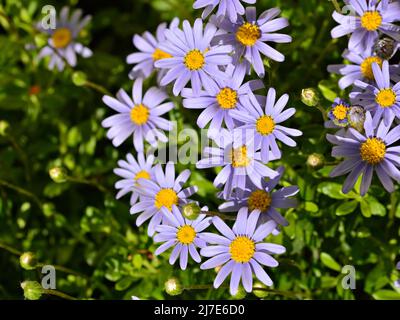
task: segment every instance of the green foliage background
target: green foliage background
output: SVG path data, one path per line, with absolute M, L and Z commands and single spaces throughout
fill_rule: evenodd
M 0 299 L 24 299 L 20 283 L 25 280 L 40 280 L 40 269 L 28 271 L 20 267 L 19 253 L 31 251 L 36 254 L 40 262 L 70 269 L 57 271 L 57 290 L 81 299 L 130 299 L 132 294 L 146 300 L 170 298 L 164 291 L 164 282 L 172 276 L 179 278 L 185 286 L 212 284 L 215 271 L 202 271 L 193 262 L 186 272 L 168 264 L 168 253 L 156 258 L 153 254 L 156 247 L 146 234 L 146 227 L 137 228 L 134 223 L 135 218 L 129 215 L 129 196 L 117 202 L 113 185 L 118 178 L 111 172 L 118 160 L 134 150 L 129 141 L 117 150 L 105 137 L 105 132 L 100 123 L 110 113 L 102 102 L 97 83 L 113 94 L 121 87 L 129 91 L 132 83 L 127 77 L 130 67 L 125 64 L 125 57 L 133 51 L 132 35 L 147 30 L 154 32 L 159 22 L 171 20 L 175 16 L 192 20 L 201 13 L 192 11 L 192 0 L 58 1 L 33 1 L 1 0 L 0 12 Z M 322 107 L 327 108 L 336 96 L 347 96 L 337 88 L 338 77 L 327 74 L 326 65 L 340 62 L 342 50 L 347 46 L 347 39 L 331 40 L 330 31 L 335 24 L 330 15 L 335 8 L 329 0 L 257 0 L 258 13 L 278 5 L 290 22 L 290 27 L 284 30 L 295 39 L 291 44 L 279 45 L 279 50 L 285 54 L 287 60 L 281 64 L 266 62 L 269 71 L 264 84 L 276 87 L 278 94 L 290 93 L 290 105 L 298 109 L 288 126 L 300 129 L 305 134 L 298 140 L 298 148 L 283 148 L 283 159 L 272 164 L 286 166 L 284 184 L 294 184 L 300 186 L 299 207 L 284 213 L 291 225 L 270 241 L 286 245 L 287 253 L 279 258 L 281 266 L 268 271 L 276 284 L 266 299 L 306 298 L 319 299 L 400 299 L 400 291 L 395 291 L 392 284 L 397 277 L 394 264 L 399 259 L 400 195 L 398 190 L 390 196 L 377 182 L 364 199 L 355 190 L 346 196 L 340 192 L 342 179 L 330 180 L 328 174 L 336 160 L 330 157 L 331 146 L 326 141 L 321 112 L 316 108 L 306 106 L 300 102 L 300 91 L 306 87 L 320 88 Z M 77 69 L 85 74 L 88 80 L 84 86 L 77 86 L 79 78 L 70 68 L 61 73 L 48 71 L 44 62 L 39 63 L 35 60 L 38 50 L 27 50 L 26 44 L 44 45 L 45 39 L 33 29 L 32 25 L 41 18 L 41 6 L 52 3 L 59 10 L 64 4 L 83 9 L 85 14 L 91 14 L 94 19 L 83 35 L 95 55 L 89 59 L 80 59 Z M 199 185 L 197 200 L 215 210 L 220 202 L 215 196 L 216 189 L 212 186 L 215 171 L 197 171 L 194 166 L 189 166 L 193 173 L 189 183 Z M 227 288 L 220 289 L 186 290 L 178 299 L 231 299 Z M 170 114 L 171 119 L 177 120 L 180 126 L 194 127 L 197 114 L 183 109 L 176 99 L 176 107 Z M 354 264 L 357 272 L 356 290 L 343 290 L 341 267 Z M 70 178 L 68 182 L 57 184 L 50 179 L 48 172 L 54 166 L 64 166 Z M 325 154 L 326 164 L 321 170 L 313 170 L 306 165 L 307 157 L 313 153 Z M 34 86 L 40 86 L 40 93 L 31 94 Z M 247 298 L 256 299 L 251 293 Z M 147 84 L 155 83 L 153 78 Z

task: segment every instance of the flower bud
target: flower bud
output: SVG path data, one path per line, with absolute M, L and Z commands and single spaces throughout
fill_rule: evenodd
M 310 154 L 307 159 L 307 165 L 311 168 L 317 170 L 323 167 L 325 162 L 325 158 L 322 154 L 314 153 L 312 154 Z
M 255 282 L 253 286 L 253 293 L 256 297 L 260 298 L 264 298 L 268 296 L 268 291 L 264 290 L 267 289 L 267 286 L 260 282 Z
M 183 288 L 180 282 L 177 278 L 169 278 L 165 283 L 165 290 L 167 294 L 171 296 L 175 296 L 179 295 L 183 292 Z
M 391 59 L 395 53 L 396 45 L 395 41 L 392 39 L 388 37 L 384 37 L 382 38 L 377 40 L 377 41 L 374 46 L 374 53 L 379 57 L 382 59 L 387 60 Z
M 87 75 L 84 73 L 80 71 L 77 71 L 72 74 L 72 82 L 77 86 L 84 86 L 87 81 Z
M 49 174 L 52 180 L 57 183 L 63 183 L 67 181 L 67 174 L 65 169 L 61 167 L 54 167 L 49 170 Z
M 25 282 L 21 283 L 21 287 L 24 291 L 24 297 L 29 300 L 39 300 L 43 292 L 43 289 L 40 284 L 36 281 L 23 281 Z
M 44 214 L 46 217 L 50 217 L 54 215 L 56 212 L 56 211 L 55 207 L 53 203 L 44 203 L 42 207 L 42 210 Z
M 8 132 L 10 126 L 8 122 L 4 120 L 1 120 L 0 123 L 0 136 L 4 136 L 3 137 L 7 136 Z
M 20 257 L 20 264 L 23 269 L 28 270 L 32 270 L 37 268 L 38 262 L 35 254 L 31 252 L 24 252 Z
M 303 89 L 301 95 L 301 99 L 304 104 L 311 107 L 314 107 L 318 105 L 320 100 L 318 92 L 315 89 L 311 88 L 306 88 L 308 89 Z
M 352 127 L 359 131 L 363 131 L 365 119 L 365 111 L 363 107 L 359 106 L 352 106 L 348 114 L 348 121 L 351 127 Z
M 182 213 L 184 217 L 190 220 L 194 220 L 197 219 L 201 211 L 201 209 L 197 203 L 192 202 L 185 205 L 182 209 Z
M 241 300 L 245 298 L 246 297 L 246 293 L 244 289 L 240 286 L 239 285 L 238 292 L 230 297 L 234 300 Z

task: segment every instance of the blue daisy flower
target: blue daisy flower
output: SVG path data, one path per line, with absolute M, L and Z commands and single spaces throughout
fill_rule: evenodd
M 286 94 L 276 101 L 276 90 L 270 87 L 265 102 L 265 108 L 261 108 L 259 101 L 251 92 L 243 100 L 244 110 L 233 110 L 229 113 L 233 118 L 245 124 L 239 129 L 253 130 L 256 150 L 261 149 L 261 160 L 266 163 L 270 161 L 269 155 L 271 151 L 275 159 L 281 158 L 281 152 L 276 141 L 276 139 L 291 147 L 296 146 L 296 142 L 288 136 L 301 136 L 302 132 L 296 129 L 288 128 L 280 124 L 295 114 L 296 111 L 293 107 L 283 111 L 290 97 Z
M 203 12 L 202 17 L 204 19 L 218 6 L 216 14 L 218 17 L 225 16 L 229 17 L 231 22 L 237 22 L 237 15 L 242 15 L 246 12 L 241 2 L 246 2 L 244 3 L 252 4 L 256 3 L 256 0 L 196 0 L 193 5 L 193 8 L 196 9 L 205 8 Z
M 287 250 L 281 245 L 270 243 L 265 243 L 264 239 L 276 229 L 276 223 L 272 221 L 257 226 L 260 213 L 257 209 L 248 214 L 248 208 L 244 207 L 238 211 L 237 219 L 232 229 L 222 220 L 218 217 L 213 217 L 213 224 L 222 235 L 204 232 L 200 237 L 210 244 L 199 252 L 202 256 L 210 258 L 199 267 L 202 269 L 210 269 L 218 266 L 222 266 L 217 275 L 214 281 L 214 287 L 218 288 L 231 273 L 230 286 L 230 291 L 231 295 L 235 295 L 238 291 L 239 282 L 242 282 L 244 288 L 247 292 L 251 292 L 253 288 L 253 273 L 257 279 L 267 286 L 273 286 L 272 280 L 264 270 L 262 266 L 275 267 L 279 265 L 278 261 L 273 258 L 270 254 L 282 254 Z
M 174 246 L 169 261 L 172 266 L 177 260 L 179 257 L 180 263 L 180 269 L 186 270 L 189 255 L 196 263 L 201 263 L 201 258 L 196 248 L 202 248 L 206 246 L 206 242 L 201 238 L 201 234 L 211 223 L 212 218 L 208 217 L 204 214 L 199 215 L 197 219 L 193 220 L 189 220 L 184 218 L 178 208 L 175 205 L 172 209 L 172 213 L 165 216 L 165 222 L 168 224 L 163 224 L 156 227 L 157 234 L 153 237 L 155 242 L 165 242 L 154 251 L 157 256 Z
M 378 177 L 385 189 L 389 192 L 394 192 L 394 186 L 392 180 L 400 181 L 400 172 L 398 168 L 400 165 L 400 146 L 391 146 L 398 141 L 400 136 L 400 125 L 390 130 L 392 123 L 387 124 L 383 121 L 380 122 L 379 126 L 375 127 L 370 113 L 367 111 L 364 125 L 365 135 L 350 127 L 345 136 L 327 134 L 327 140 L 336 145 L 332 150 L 332 157 L 345 157 L 344 161 L 332 170 L 330 176 L 335 177 L 350 173 L 343 184 L 343 193 L 348 193 L 354 186 L 359 176 L 362 175 L 360 194 L 365 196 L 370 186 L 374 171 L 377 173 Z
M 258 80 L 253 80 L 243 84 L 246 73 L 246 67 L 243 63 L 237 66 L 229 65 L 226 70 L 227 80 L 220 80 L 216 79 L 217 86 L 210 87 L 205 91 L 201 91 L 199 95 L 194 94 L 192 89 L 182 89 L 183 106 L 190 109 L 205 109 L 198 118 L 197 125 L 202 129 L 210 122 L 210 130 L 220 129 L 224 123 L 229 130 L 233 129 L 239 124 L 230 115 L 230 110 L 238 109 L 242 107 L 242 98 L 247 95 L 249 91 L 257 90 L 264 87 L 262 81 Z
M 88 15 L 81 19 L 82 15 L 82 10 L 74 10 L 71 15 L 68 7 L 63 7 L 60 12 L 59 18 L 57 19 L 56 28 L 54 29 L 43 29 L 41 22 L 38 26 L 38 29 L 42 32 L 49 34 L 48 45 L 41 49 L 37 59 L 41 59 L 50 55 L 50 61 L 48 67 L 53 70 L 55 66 L 61 72 L 64 68 L 66 63 L 72 67 L 77 66 L 77 54 L 85 58 L 92 56 L 92 51 L 88 48 L 78 42 L 79 34 L 82 30 L 91 20 L 91 16 Z
M 134 191 L 142 195 L 138 203 L 132 206 L 130 210 L 131 215 L 141 213 L 136 220 L 136 225 L 139 226 L 149 219 L 151 219 L 148 228 L 148 233 L 151 237 L 155 232 L 156 226 L 160 225 L 165 217 L 170 215 L 174 206 L 181 206 L 186 204 L 191 201 L 188 198 L 198 191 L 196 186 L 192 186 L 182 189 L 189 178 L 191 173 L 190 170 L 185 170 L 175 178 L 175 167 L 174 163 L 170 162 L 165 166 L 165 174 L 160 163 L 154 167 L 154 181 L 145 179 L 138 179 L 138 185 L 134 187 Z
M 246 189 L 247 178 L 251 180 L 258 188 L 262 188 L 262 180 L 267 177 L 274 178 L 278 176 L 278 173 L 262 163 L 260 153 L 255 151 L 253 132 L 249 130 L 246 131 L 237 129 L 230 131 L 223 129 L 221 130 L 209 131 L 209 136 L 215 143 L 217 147 L 208 147 L 204 149 L 205 158 L 201 159 L 196 165 L 197 168 L 202 169 L 214 167 L 224 167 L 218 174 L 214 181 L 214 185 L 219 188 L 224 186 L 223 194 L 225 198 L 231 195 L 232 191 L 237 190 L 239 195 Z M 268 159 L 275 160 L 274 156 L 271 154 Z
M 366 110 L 373 112 L 373 122 L 375 127 L 383 117 L 386 126 L 393 122 L 393 118 L 400 118 L 400 82 L 394 85 L 392 85 L 390 78 L 389 65 L 388 61 L 384 61 L 381 69 L 377 63 L 373 63 L 372 68 L 376 84 L 370 84 L 357 80 L 354 85 L 364 90 L 361 92 L 352 92 L 349 97 L 361 104 Z
M 400 27 L 392 23 L 400 20 L 400 3 L 396 1 L 391 3 L 387 0 L 378 1 L 376 0 L 345 0 L 346 4 L 353 8 L 355 14 L 347 15 L 343 15 L 335 11 L 332 18 L 340 24 L 330 31 L 333 38 L 338 38 L 348 34 L 352 34 L 349 41 L 349 49 L 358 52 L 362 52 L 373 47 L 381 32 L 400 42 Z
M 126 157 L 126 160 L 118 160 L 118 168 L 114 169 L 115 174 L 122 178 L 122 179 L 116 182 L 115 187 L 119 191 L 116 196 L 117 200 L 118 199 L 131 192 L 130 205 L 134 205 L 139 198 L 139 194 L 134 191 L 134 187 L 138 184 L 138 179 L 147 179 L 151 180 L 154 179 L 153 172 L 154 154 L 149 154 L 146 159 L 143 153 L 141 151 L 137 156 L 137 161 L 130 152 Z
M 281 62 L 285 59 L 284 55 L 266 43 L 266 42 L 285 43 L 291 42 L 292 38 L 288 35 L 274 32 L 289 26 L 287 18 L 276 18 L 280 13 L 280 9 L 274 8 L 263 12 L 257 20 L 256 7 L 246 7 L 246 20 L 239 16 L 237 22 L 233 23 L 227 18 L 221 20 L 216 18 L 212 20 L 220 29 L 217 36 L 214 38 L 213 43 L 222 43 L 226 45 L 232 45 L 234 49 L 234 63 L 237 64 L 243 56 L 248 63 L 252 65 L 258 76 L 263 78 L 265 74 L 265 69 L 261 54 L 275 61 Z
M 161 117 L 164 114 L 170 111 L 174 106 L 172 102 L 161 103 L 167 99 L 168 95 L 163 91 L 154 87 L 150 88 L 143 96 L 142 91 L 143 78 L 138 78 L 134 83 L 132 91 L 132 100 L 122 88 L 117 94 L 117 99 L 107 96 L 103 96 L 103 102 L 112 109 L 119 113 L 109 117 L 102 121 L 102 126 L 109 129 L 106 136 L 113 142 L 113 145 L 117 147 L 123 143 L 129 136 L 133 135 L 133 143 L 138 153 L 144 150 L 144 139 L 153 146 L 157 146 L 157 141 L 165 142 L 169 141 L 162 130 L 171 131 L 173 127 L 172 122 Z
M 140 51 L 128 55 L 126 60 L 128 64 L 134 64 L 134 66 L 128 76 L 133 80 L 140 77 L 148 78 L 155 69 L 155 62 L 163 59 L 172 57 L 171 55 L 159 49 L 159 45 L 165 41 L 165 32 L 168 28 L 166 23 L 161 23 L 156 30 L 156 34 L 154 37 L 150 32 L 146 31 L 142 36 L 136 34 L 133 38 L 133 45 Z M 173 29 L 179 26 L 179 19 L 175 17 L 169 25 L 169 29 Z M 158 75 L 158 80 L 160 80 L 166 73 L 161 71 Z
M 276 171 L 280 174 L 275 178 L 271 179 L 268 181 L 262 180 L 262 188 L 257 188 L 254 184 L 250 184 L 244 191 L 243 195 L 239 197 L 235 194 L 223 199 L 227 201 L 220 205 L 218 209 L 222 212 L 237 212 L 244 207 L 248 207 L 250 211 L 259 210 L 261 214 L 260 213 L 259 223 L 264 223 L 270 220 L 274 220 L 279 225 L 285 226 L 289 225 L 288 221 L 281 215 L 277 209 L 293 208 L 297 206 L 297 199 L 291 198 L 299 192 L 299 188 L 295 186 L 284 187 L 278 190 L 276 188 L 284 172 L 284 167 L 279 167 Z M 219 196 L 223 198 L 222 192 Z
M 166 41 L 159 46 L 160 49 L 173 57 L 156 61 L 155 66 L 162 69 L 168 69 L 168 71 L 162 79 L 160 84 L 164 86 L 174 81 L 173 92 L 177 97 L 190 80 L 194 94 L 199 94 L 202 88 L 208 88 L 216 85 L 214 79 L 227 79 L 225 73 L 219 70 L 219 67 L 229 65 L 232 61 L 230 54 L 232 50 L 231 46 L 211 46 L 210 43 L 218 29 L 212 24 L 208 24 L 203 28 L 203 21 L 197 18 L 192 28 L 187 20 L 183 21 L 183 31 L 179 28 L 175 28 L 171 30 L 165 30 Z

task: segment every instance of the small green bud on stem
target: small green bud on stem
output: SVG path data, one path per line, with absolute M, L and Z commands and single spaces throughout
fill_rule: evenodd
M 67 181 L 67 174 L 65 169 L 61 167 L 54 167 L 49 170 L 49 174 L 52 180 L 57 183 L 63 183 Z
M 24 252 L 20 257 L 20 264 L 23 269 L 27 270 L 31 270 L 36 269 L 37 265 L 38 265 L 38 261 L 35 254 L 31 252 Z
M 43 293 L 43 289 L 41 285 L 36 281 L 25 281 L 21 283 L 21 287 L 24 291 L 24 297 L 29 300 L 39 300 L 41 297 Z
M 318 105 L 320 100 L 318 92 L 315 89 L 311 88 L 306 88 L 308 89 L 303 89 L 301 95 L 301 99 L 304 104 L 311 107 L 314 107 Z
M 183 288 L 180 282 L 176 277 L 168 279 L 165 283 L 165 290 L 167 294 L 171 296 L 175 296 L 179 295 L 183 292 Z

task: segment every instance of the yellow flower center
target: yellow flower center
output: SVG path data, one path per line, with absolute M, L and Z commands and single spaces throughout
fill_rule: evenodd
M 380 106 L 384 108 L 393 106 L 395 104 L 397 97 L 395 92 L 390 88 L 386 89 L 384 89 L 380 90 L 378 94 L 376 96 L 376 101 Z
M 230 247 L 230 252 L 232 260 L 233 260 L 238 263 L 246 263 L 250 261 L 250 260 L 253 256 L 255 252 L 255 245 L 254 241 L 245 236 L 238 236 L 231 242 Z
M 377 63 L 380 67 L 382 67 L 383 61 L 382 59 L 376 56 L 372 56 L 367 58 L 360 64 L 361 71 L 364 77 L 370 80 L 374 80 L 374 76 L 372 66 L 373 63 Z
M 196 232 L 194 228 L 192 226 L 188 225 L 184 225 L 178 229 L 177 236 L 178 241 L 182 244 L 187 245 L 192 244 L 196 236 Z
M 238 42 L 245 46 L 254 46 L 257 41 L 261 36 L 261 32 L 258 26 L 254 24 L 248 23 L 250 22 L 246 22 L 241 26 L 240 26 L 236 32 L 236 38 Z
M 139 179 L 145 179 L 149 180 L 151 176 L 150 175 L 146 170 L 141 170 L 143 171 L 140 171 L 136 174 L 134 179 L 135 181 Z
M 267 135 L 271 134 L 274 130 L 275 126 L 275 123 L 272 117 L 270 116 L 264 115 L 257 120 L 256 125 L 256 130 L 262 135 Z
M 232 150 L 231 155 L 231 163 L 234 168 L 241 167 L 246 167 L 249 165 L 250 161 L 250 160 L 247 156 L 247 147 L 245 146 L 243 146 Z
M 218 103 L 222 109 L 232 109 L 236 107 L 238 99 L 238 96 L 236 91 L 230 88 L 223 88 L 218 94 L 216 97 Z
M 192 71 L 198 70 L 202 68 L 204 66 L 205 62 L 205 58 L 202 52 L 199 51 L 201 50 L 196 49 L 194 50 L 193 50 L 188 53 L 187 54 L 184 59 L 184 63 L 187 68 Z
M 137 125 L 141 125 L 145 124 L 148 120 L 149 116 L 149 109 L 145 106 L 142 104 L 140 104 L 133 107 L 130 112 L 130 117 L 131 121 Z
M 332 113 L 337 120 L 343 120 L 347 117 L 347 113 L 349 108 L 347 106 L 340 104 L 336 106 L 335 106 L 332 112 Z
M 168 189 L 162 189 L 156 194 L 155 199 L 155 204 L 156 208 L 161 209 L 162 207 L 166 207 L 170 212 L 172 210 L 172 206 L 178 204 L 178 197 L 175 191 L 167 188 Z
M 248 205 L 250 211 L 257 209 L 263 212 L 267 211 L 270 206 L 272 202 L 272 199 L 269 193 L 263 190 L 257 190 L 253 192 L 252 192 L 249 197 L 247 201 Z
M 364 161 L 371 165 L 375 165 L 380 163 L 384 158 L 386 153 L 386 146 L 383 141 L 377 138 L 369 138 L 361 145 L 360 150 L 360 155 L 363 161 Z
M 152 55 L 154 61 L 156 61 L 168 58 L 172 58 L 173 56 L 168 53 L 165 52 L 157 48 L 156 48 L 153 54 Z
M 382 18 L 381 14 L 377 11 L 366 11 L 362 17 L 361 18 L 361 23 L 362 27 L 369 31 L 375 31 L 381 26 L 382 22 Z
M 55 30 L 52 36 L 52 39 L 54 47 L 58 49 L 64 48 L 70 43 L 72 39 L 72 35 L 71 31 L 67 28 L 60 28 L 56 30 Z

